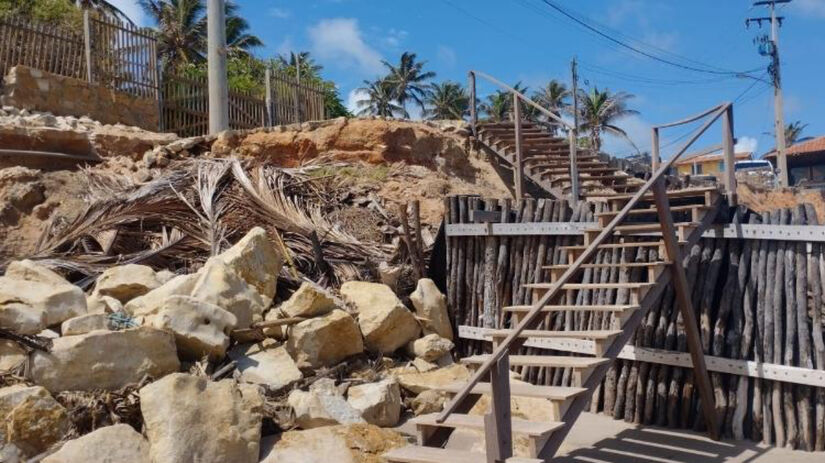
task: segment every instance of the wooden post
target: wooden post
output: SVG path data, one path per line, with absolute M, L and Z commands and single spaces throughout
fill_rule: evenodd
M 658 168 L 661 162 L 660 155 L 659 129 L 654 127 L 652 130 L 651 160 L 652 172 L 655 172 Z
M 577 203 L 580 198 L 579 180 L 577 164 L 577 141 L 578 137 L 576 128 L 570 129 L 570 170 L 571 192 L 571 198 L 574 205 Z
M 684 328 L 693 365 L 695 380 L 698 386 L 702 409 L 710 437 L 715 440 L 719 440 L 719 422 L 715 408 L 715 402 L 709 374 L 706 367 L 697 321 L 691 302 L 691 296 L 675 231 L 669 203 L 663 178 L 659 178 L 653 185 L 653 193 L 658 216 L 662 230 L 663 239 L 668 258 L 671 262 L 672 281 L 678 305 L 684 320 Z
M 265 71 L 265 89 L 266 93 L 265 97 L 266 111 L 266 125 L 270 127 L 274 126 L 273 109 L 273 105 L 271 79 L 271 75 L 272 71 L 270 66 L 268 64 Z
M 84 9 L 83 16 L 83 28 L 84 38 L 85 58 L 87 74 L 87 81 L 93 84 L 92 52 L 91 45 L 92 36 L 91 31 L 91 23 L 90 14 L 88 9 Z
M 468 75 L 470 98 L 469 104 L 470 118 L 471 129 L 473 137 L 477 139 L 477 111 L 476 88 L 476 79 L 474 71 L 470 71 Z
M 736 159 L 735 155 L 733 127 L 733 106 L 729 105 L 722 117 L 723 143 L 725 169 L 723 174 L 725 179 L 725 183 L 729 204 L 734 207 L 737 203 L 737 195 L 736 191 L 737 187 L 735 175 L 735 165 Z
M 491 411 L 485 417 L 485 436 L 487 455 L 487 463 L 505 463 L 507 459 L 513 456 L 511 410 L 509 380 L 509 357 L 505 354 L 490 371 L 491 387 Z
M 521 199 L 524 197 L 523 184 L 523 164 L 522 143 L 520 102 L 518 94 L 513 93 L 513 108 L 514 126 L 516 159 L 513 171 L 514 183 L 516 195 L 516 199 Z

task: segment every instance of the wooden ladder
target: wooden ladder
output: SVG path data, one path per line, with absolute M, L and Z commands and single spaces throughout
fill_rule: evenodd
M 504 312 L 509 314 L 512 326 L 524 327 L 531 315 L 541 322 L 528 329 L 504 329 L 492 331 L 494 354 L 470 356 L 461 361 L 475 369 L 491 363 L 488 381 L 473 381 L 451 384 L 439 389 L 454 395 L 459 404 L 453 413 L 426 415 L 413 419 L 419 434 L 418 445 L 393 450 L 384 456 L 390 462 L 404 463 L 457 462 L 511 462 L 522 463 L 548 461 L 556 452 L 578 416 L 586 407 L 594 390 L 603 380 L 611 364 L 642 322 L 646 313 L 669 283 L 673 283 L 682 309 L 700 390 L 703 398 L 712 393 L 707 373 L 701 381 L 704 364 L 694 312 L 690 306 L 680 247 L 694 245 L 716 216 L 723 198 L 715 187 L 666 191 L 661 180 L 649 191 L 634 195 L 618 194 L 608 197 L 609 211 L 598 214 L 599 226 L 585 232 L 585 245 L 564 247 L 571 265 L 544 266 L 549 278 L 546 283 L 525 284 L 534 294 L 535 305 L 503 307 Z M 572 372 L 572 387 L 538 386 L 511 380 L 509 367 L 565 368 Z M 590 354 L 565 355 L 512 354 L 528 339 L 573 340 L 592 346 Z M 560 312 L 596 313 L 609 317 L 611 326 L 599 329 L 572 331 L 560 331 L 549 328 L 551 317 Z M 552 421 L 540 423 L 510 418 L 510 400 L 512 396 L 543 398 L 552 403 Z M 486 454 L 441 449 L 453 429 L 485 430 Z M 615 283 L 576 283 L 569 277 L 578 269 L 616 267 L 627 270 L 628 280 Z M 625 296 L 610 305 L 579 305 L 575 304 L 579 291 L 621 290 Z M 586 263 L 596 252 L 621 248 L 629 258 L 617 263 Z M 529 443 L 530 458 L 512 457 L 513 434 L 525 436 Z M 492 395 L 491 411 L 484 416 L 466 414 L 482 394 Z M 717 430 L 712 401 L 703 401 L 703 410 L 712 430 Z M 498 358 L 494 357 L 496 346 L 502 345 L 512 337 L 516 338 L 509 350 Z M 649 250 L 650 259 L 636 260 L 635 255 L 639 249 Z M 633 220 L 620 226 L 616 220 Z M 670 207 L 670 201 L 678 202 L 677 206 Z

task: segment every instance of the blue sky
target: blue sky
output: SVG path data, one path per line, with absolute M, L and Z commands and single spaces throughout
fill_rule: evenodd
M 773 93 L 766 85 L 752 80 L 686 71 L 627 52 L 582 29 L 539 0 L 317 0 L 238 0 L 242 14 L 251 22 L 252 32 L 262 38 L 267 46 L 256 53 L 263 57 L 295 50 L 309 50 L 324 69 L 324 75 L 339 84 L 343 99 L 351 105 L 363 80 L 376 78 L 383 70 L 380 60 L 396 61 L 403 50 L 415 51 L 437 75 L 437 80 L 448 79 L 465 83 L 468 69 L 481 70 L 509 83 L 520 81 L 534 89 L 553 78 L 569 80 L 569 62 L 574 55 L 580 60 L 581 85 L 627 91 L 637 96 L 630 105 L 641 113 L 619 123 L 642 150 L 649 149 L 649 124 L 675 120 L 721 102 L 735 100 L 735 126 L 742 147 L 762 153 L 773 146 Z M 763 76 L 769 60 L 759 55 L 752 41 L 760 31 L 754 24 L 746 31 L 744 18 L 765 15 L 767 10 L 744 0 L 667 0 L 555 0 L 562 5 L 604 25 L 627 40 L 642 42 L 684 63 L 686 58 L 713 68 L 736 71 L 758 69 L 754 74 Z M 786 121 L 800 120 L 809 124 L 806 135 L 825 135 L 825 85 L 825 0 L 796 0 L 779 12 L 787 18 L 781 36 Z M 633 151 L 626 142 L 608 139 L 606 149 L 619 154 Z M 115 1 L 145 24 L 131 0 Z M 662 135 L 664 145 L 688 131 L 676 128 Z M 701 141 L 707 145 L 720 142 L 720 128 Z M 480 87 L 479 93 L 491 92 L 493 87 Z

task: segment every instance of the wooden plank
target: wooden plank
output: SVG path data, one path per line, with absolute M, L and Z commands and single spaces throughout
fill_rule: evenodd
M 484 428 L 484 415 L 453 414 L 443 423 L 436 422 L 437 414 L 432 414 L 422 415 L 413 419 L 413 422 L 418 426 L 444 426 L 456 428 L 473 429 L 480 430 Z M 512 421 L 512 426 L 513 433 L 534 437 L 541 437 L 549 434 L 554 430 L 562 426 L 564 423 L 556 422 L 537 422 L 514 418 Z
M 549 386 L 537 386 L 525 383 L 510 381 L 510 396 L 538 398 L 561 402 L 586 392 L 585 388 L 573 387 Z M 455 394 L 460 392 L 466 386 L 466 382 L 456 382 L 451 384 L 436 387 L 435 389 Z M 481 382 L 474 385 L 471 392 L 476 395 L 481 394 L 490 395 L 492 390 L 490 383 Z
M 716 412 L 713 390 L 705 362 L 698 325 L 691 301 L 689 288 L 682 262 L 681 254 L 675 233 L 674 223 L 669 208 L 669 203 L 663 179 L 658 179 L 653 187 L 655 203 L 657 207 L 668 259 L 673 262 L 671 266 L 672 280 L 674 286 L 677 302 L 684 320 L 684 328 L 693 363 L 695 378 L 698 385 L 704 417 L 707 424 L 710 437 L 715 440 L 719 440 L 720 436 L 719 419 Z
M 569 311 L 595 311 L 618 312 L 638 309 L 639 305 L 582 305 L 575 304 L 571 305 L 546 305 L 542 307 L 542 312 Z M 503 311 L 510 312 L 529 312 L 534 306 L 522 305 L 520 306 L 507 306 L 503 308 Z
M 398 449 L 394 449 L 384 454 L 383 458 L 390 462 L 404 463 L 479 463 L 485 460 L 485 454 L 458 450 L 429 447 L 411 446 L 407 446 Z M 530 458 L 514 457 L 506 459 L 506 463 L 544 463 L 542 460 Z
M 509 363 L 514 366 L 527 366 L 568 368 L 581 369 L 591 368 L 610 361 L 607 359 L 603 359 L 588 357 L 557 356 L 544 355 L 509 355 Z M 484 363 L 489 357 L 489 355 L 476 355 L 467 357 L 461 359 L 461 363 L 475 365 Z
M 515 147 L 515 168 L 513 172 L 516 198 L 519 199 L 524 197 L 524 186 L 523 184 L 524 176 L 523 167 L 524 169 L 522 146 L 523 143 L 521 129 L 521 115 L 519 95 L 514 92 L 513 95 L 514 127 Z
M 490 410 L 484 417 L 486 452 L 486 459 L 488 463 L 501 463 L 513 456 L 513 451 L 511 414 L 509 357 L 505 355 L 499 359 L 496 366 L 490 370 L 491 399 Z

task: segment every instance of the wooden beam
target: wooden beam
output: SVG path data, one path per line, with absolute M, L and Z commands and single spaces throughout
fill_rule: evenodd
M 509 357 L 505 354 L 490 371 L 491 395 L 491 410 L 485 417 L 485 435 L 487 463 L 505 463 L 507 459 L 513 456 L 512 429 L 512 424 L 510 394 Z
M 514 93 L 513 96 L 513 112 L 514 122 L 515 144 L 515 150 L 516 154 L 515 159 L 515 169 L 513 170 L 514 182 L 517 200 L 522 200 L 524 191 L 523 180 L 524 180 L 523 169 L 524 164 L 523 161 L 521 123 L 521 119 L 520 100 L 518 95 Z
M 715 440 L 719 440 L 720 436 L 719 420 L 715 408 L 714 394 L 709 375 L 706 367 L 697 320 L 692 306 L 689 289 L 672 218 L 664 180 L 659 177 L 653 186 L 654 197 L 668 259 L 674 263 L 670 265 L 674 288 L 678 305 L 684 320 L 684 327 L 689 349 L 693 363 L 694 375 L 698 386 L 702 409 L 710 437 Z
M 723 145 L 725 169 L 723 173 L 724 177 L 724 181 L 727 191 L 728 202 L 732 206 L 737 206 L 737 184 L 735 174 L 735 165 L 736 161 L 733 130 L 734 125 L 733 116 L 733 107 L 729 106 L 722 117 Z

